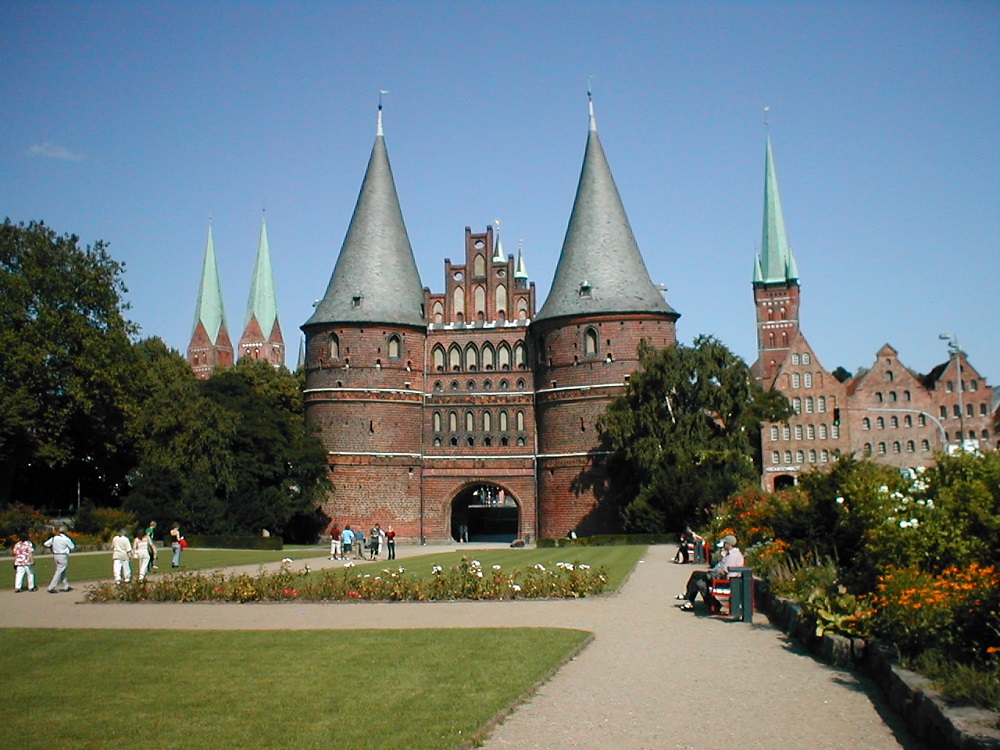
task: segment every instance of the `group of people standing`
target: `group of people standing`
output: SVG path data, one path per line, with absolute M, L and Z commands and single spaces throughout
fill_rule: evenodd
M 363 531 L 354 531 L 348 523 L 342 531 L 336 524 L 331 531 L 330 560 L 347 559 L 353 547 L 356 559 L 364 559 L 364 553 L 367 548 L 371 560 L 378 560 L 384 549 L 387 550 L 387 560 L 396 560 L 395 549 L 395 540 L 396 534 L 391 525 L 386 531 L 381 528 L 380 523 L 376 523 L 369 532 L 367 539 Z
M 131 561 L 135 559 L 138 564 L 138 580 L 143 581 L 150 571 L 157 569 L 157 549 L 154 539 L 157 524 L 152 520 L 147 528 L 137 530 L 134 539 L 129 539 L 128 528 L 122 528 L 113 538 L 111 543 L 113 580 L 117 583 L 130 582 L 132 577 Z M 68 577 L 69 555 L 75 548 L 75 544 L 67 532 L 66 526 L 61 526 L 42 544 L 51 551 L 56 570 L 48 587 L 49 593 L 72 590 Z M 35 549 L 28 532 L 19 533 L 19 540 L 13 547 L 15 574 L 15 592 L 37 591 L 33 557 Z M 178 523 L 174 523 L 169 533 L 173 555 L 171 567 L 180 568 L 181 553 L 186 544 Z

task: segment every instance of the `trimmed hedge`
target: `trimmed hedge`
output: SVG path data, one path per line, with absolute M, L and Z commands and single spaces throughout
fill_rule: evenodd
M 275 536 L 268 537 L 256 536 L 213 535 L 184 535 L 190 547 L 221 549 L 277 550 L 283 549 L 282 538 Z M 164 545 L 169 548 L 169 541 Z
M 564 548 L 578 546 L 607 546 L 632 545 L 677 544 L 676 535 L 668 534 L 615 534 L 611 535 L 600 535 L 585 537 L 579 537 L 575 539 L 565 538 L 538 538 L 537 543 L 537 548 Z

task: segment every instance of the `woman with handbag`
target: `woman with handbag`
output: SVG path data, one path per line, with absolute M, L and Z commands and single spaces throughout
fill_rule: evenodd
M 179 522 L 174 522 L 170 531 L 171 541 L 171 549 L 173 550 L 172 567 L 176 568 L 180 567 L 181 555 L 183 548 L 187 546 L 183 536 L 180 531 Z

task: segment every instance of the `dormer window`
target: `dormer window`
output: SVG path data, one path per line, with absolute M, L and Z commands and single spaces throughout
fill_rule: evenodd
M 592 287 L 586 279 L 580 283 L 579 294 L 580 298 L 591 298 L 592 294 Z
M 360 308 L 362 305 L 364 296 L 359 292 L 352 297 L 352 307 L 356 308 Z

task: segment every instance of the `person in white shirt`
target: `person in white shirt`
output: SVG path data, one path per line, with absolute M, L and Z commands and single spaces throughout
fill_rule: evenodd
M 732 535 L 725 535 L 719 543 L 724 549 L 722 557 L 716 565 L 709 571 L 696 571 L 690 576 L 684 593 L 677 595 L 676 599 L 685 601 L 679 608 L 685 611 L 690 611 L 694 609 L 694 602 L 700 592 L 703 600 L 709 603 L 709 590 L 712 580 L 727 577 L 731 569 L 741 567 L 745 564 L 743 554 L 737 546 L 737 538 Z
M 67 575 L 69 554 L 75 548 L 75 544 L 66 533 L 66 526 L 61 526 L 56 534 L 44 542 L 44 546 L 51 549 L 55 565 L 55 571 L 48 588 L 48 593 L 56 593 L 58 585 L 62 584 L 62 591 L 72 591 Z
M 132 545 L 127 535 L 127 530 L 123 527 L 119 532 L 112 540 L 113 574 L 116 583 L 129 582 L 131 578 L 131 571 L 130 560 L 132 556 Z

